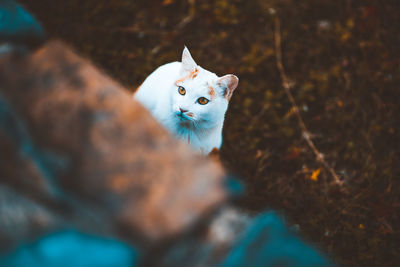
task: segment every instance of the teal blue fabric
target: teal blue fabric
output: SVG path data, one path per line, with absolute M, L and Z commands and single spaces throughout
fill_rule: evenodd
M 90 235 L 73 230 L 64 230 L 66 231 L 57 232 L 41 238 L 34 243 L 23 245 L 18 248 L 13 252 L 7 255 L 0 256 L 0 266 L 15 267 L 51 267 L 55 266 L 60 267 L 77 267 L 96 266 L 100 267 L 104 266 L 119 266 L 123 267 L 128 266 L 136 266 L 137 254 L 135 250 L 130 246 L 117 240 L 113 239 Z
M 301 267 L 324 266 L 333 266 L 318 250 L 307 244 L 293 233 L 289 231 L 282 219 L 273 212 L 267 212 L 256 217 L 249 226 L 241 239 L 236 242 L 226 258 L 219 267 L 257 267 L 280 266 Z
M 37 39 L 37 40 L 45 38 L 45 34 L 40 24 L 35 20 L 33 16 L 26 11 L 23 7 L 14 1 L 10 0 L 0 0 L 0 42 L 21 42 L 26 39 Z

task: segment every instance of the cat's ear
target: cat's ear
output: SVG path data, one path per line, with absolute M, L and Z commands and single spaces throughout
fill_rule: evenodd
M 228 74 L 218 79 L 216 83 L 223 91 L 223 95 L 228 101 L 230 100 L 232 95 L 238 84 L 239 80 L 237 76 L 230 74 Z
M 182 55 L 182 72 L 192 72 L 196 70 L 197 65 L 195 61 L 193 59 L 189 51 L 185 45 Z

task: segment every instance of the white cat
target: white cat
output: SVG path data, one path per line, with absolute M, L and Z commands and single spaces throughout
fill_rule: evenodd
M 220 77 L 213 73 L 204 69 L 197 65 L 191 56 L 189 51 L 185 46 L 182 56 L 182 62 L 173 62 L 161 66 L 148 76 L 133 97 L 140 102 L 148 109 L 158 121 L 178 138 L 183 140 L 190 144 L 193 148 L 203 154 L 207 154 L 215 148 L 219 149 L 222 143 L 222 131 L 225 113 L 227 109 L 229 100 L 238 84 L 238 78 L 234 75 L 230 74 Z

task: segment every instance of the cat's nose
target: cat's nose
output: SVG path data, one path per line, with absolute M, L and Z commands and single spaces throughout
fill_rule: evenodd
M 179 109 L 181 113 L 184 113 L 188 111 L 189 110 L 187 110 L 180 108 Z

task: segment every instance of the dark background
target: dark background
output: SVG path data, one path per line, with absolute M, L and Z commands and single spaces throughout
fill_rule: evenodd
M 400 163 L 399 116 L 400 48 L 400 3 L 396 0 L 376 1 L 280 0 L 260 1 L 238 0 L 191 0 L 187 1 L 167 0 L 132 1 L 124 0 L 88 0 L 84 1 L 22 0 L 23 4 L 33 13 L 47 31 L 48 37 L 62 39 L 132 91 L 159 65 L 180 59 L 183 46 L 187 45 L 199 65 L 219 75 L 234 73 L 240 78 L 239 86 L 231 101 L 225 123 L 221 159 L 227 167 L 237 173 L 246 184 L 246 194 L 238 204 L 253 214 L 271 207 L 284 212 L 290 225 L 296 225 L 304 237 L 324 250 L 338 263 L 346 266 L 395 266 L 400 263 L 400 192 L 399 185 Z M 317 160 L 302 136 L 302 132 L 292 107 L 283 89 L 281 77 L 277 69 L 274 44 L 274 21 L 277 17 L 281 23 L 283 62 L 288 76 L 293 84 L 292 92 L 314 143 L 327 162 L 344 181 L 344 185 L 333 185 L 331 175 Z

